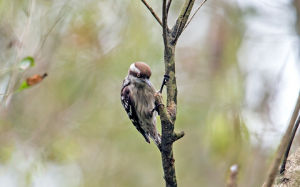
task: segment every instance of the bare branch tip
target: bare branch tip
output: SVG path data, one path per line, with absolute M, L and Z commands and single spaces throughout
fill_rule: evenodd
M 172 1 L 173 0 L 169 0 L 167 4 L 167 14 L 168 14 Z
M 156 13 L 153 9 L 145 0 L 141 0 L 142 2 L 147 8 L 153 16 L 162 27 L 163 25 L 163 23 L 162 22 Z
M 182 131 L 178 133 L 174 133 L 174 142 L 182 138 L 182 136 L 183 138 L 185 134 L 184 131 Z
M 183 30 L 187 29 L 186 28 L 190 23 L 200 9 L 206 2 L 208 0 L 203 0 L 199 6 L 191 17 L 187 22 L 187 23 L 184 28 Z

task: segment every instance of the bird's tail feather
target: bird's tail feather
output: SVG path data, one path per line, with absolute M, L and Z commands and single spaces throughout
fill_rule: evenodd
M 150 144 L 150 140 L 149 135 L 144 134 L 146 135 L 143 134 L 144 137 L 146 142 Z
M 151 136 L 151 137 L 157 146 L 160 146 L 161 142 L 161 137 L 158 133 L 154 136 Z

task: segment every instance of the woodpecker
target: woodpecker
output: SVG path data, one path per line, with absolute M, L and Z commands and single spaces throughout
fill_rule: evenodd
M 155 102 L 155 95 L 156 91 L 149 79 L 151 76 L 151 68 L 146 63 L 142 62 L 136 62 L 131 64 L 129 69 L 128 74 L 125 78 L 121 90 L 121 101 L 124 108 L 127 113 L 129 118 L 138 131 L 142 134 L 146 141 L 146 142 L 150 143 L 150 137 L 158 147 L 161 143 L 161 137 L 157 131 L 156 124 L 156 120 L 157 114 Z

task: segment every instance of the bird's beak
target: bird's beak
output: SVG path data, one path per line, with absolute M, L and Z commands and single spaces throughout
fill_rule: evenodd
M 150 79 L 145 79 L 146 84 L 150 86 L 151 88 L 152 85 L 150 81 L 148 80 Z

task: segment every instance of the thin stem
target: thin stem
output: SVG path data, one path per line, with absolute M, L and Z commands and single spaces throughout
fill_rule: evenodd
M 183 6 L 174 26 L 172 30 L 172 35 L 174 38 L 175 39 L 171 42 L 175 45 L 179 37 L 182 33 L 185 26 L 189 17 L 191 11 L 194 4 L 195 0 L 186 0 L 184 6 Z
M 145 0 L 141 0 L 143 3 L 151 13 L 160 25 L 163 26 L 163 24 L 159 17 L 158 16 L 153 9 Z
M 239 171 L 238 166 L 239 165 L 235 164 L 231 166 L 230 169 L 230 173 L 229 178 L 227 182 L 226 187 L 237 187 L 237 176 Z
M 284 154 L 285 150 L 288 145 L 291 135 L 292 131 L 298 115 L 300 108 L 300 93 L 299 93 L 296 105 L 295 106 L 292 116 L 287 129 L 283 137 L 276 153 L 273 161 L 269 170 L 266 180 L 264 184 L 264 187 L 271 187 L 273 184 L 281 161 Z
M 168 43 L 167 32 L 168 25 L 167 27 L 167 11 L 166 4 L 166 0 L 163 0 L 162 11 L 162 18 L 163 24 L 162 22 L 163 32 L 163 38 L 165 47 L 167 47 Z
M 47 32 L 42 38 L 42 40 L 39 47 L 36 51 L 36 54 L 33 56 L 37 56 L 38 54 L 43 48 L 48 38 L 51 33 L 62 19 L 63 19 L 64 16 L 66 11 L 65 10 L 69 2 L 69 0 L 59 11 L 58 15 L 55 21 L 51 26 Z
M 188 21 L 183 30 L 185 30 L 185 29 L 189 24 L 197 13 L 200 9 L 206 2 L 208 0 L 203 0 L 201 4 L 199 6 L 191 17 Z
M 280 170 L 280 173 L 281 175 L 284 174 L 287 160 L 291 146 L 293 142 L 295 136 L 298 128 L 299 127 L 300 119 L 300 115 L 299 115 L 295 125 L 293 129 L 292 134 L 290 138 L 288 146 L 285 152 L 284 156 Z
M 167 4 L 167 14 L 168 14 L 172 1 L 173 0 L 169 0 Z

